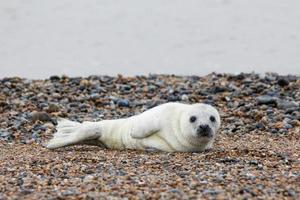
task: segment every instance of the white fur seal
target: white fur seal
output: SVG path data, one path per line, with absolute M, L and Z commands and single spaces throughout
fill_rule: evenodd
M 213 142 L 217 131 L 220 126 L 220 117 L 218 111 L 213 107 L 209 105 L 201 103 L 190 105 L 179 103 L 166 103 L 146 111 L 138 115 L 123 119 L 111 120 L 105 120 L 98 122 L 86 122 L 80 123 L 62 119 L 58 121 L 57 131 L 46 147 L 50 149 L 79 144 L 86 144 L 95 145 L 108 148 L 117 149 L 136 149 L 143 150 L 152 149 L 169 152 L 199 152 L 211 148 Z

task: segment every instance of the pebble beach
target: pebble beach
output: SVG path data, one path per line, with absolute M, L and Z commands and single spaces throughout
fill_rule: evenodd
M 205 76 L 150 75 L 146 76 L 95 76 L 81 77 L 53 76 L 43 80 L 34 80 L 16 77 L 0 78 L 0 199 L 300 199 L 300 76 L 292 75 L 281 76 L 275 73 L 258 74 L 254 73 L 226 74 L 211 73 Z M 201 153 L 178 153 L 150 152 L 127 150 L 121 151 L 89 146 L 76 146 L 63 148 L 56 150 L 49 150 L 44 147 L 55 131 L 58 118 L 66 118 L 76 121 L 98 121 L 104 119 L 114 119 L 132 116 L 158 105 L 175 101 L 185 103 L 207 103 L 216 107 L 220 112 L 222 124 L 215 143 L 212 149 Z

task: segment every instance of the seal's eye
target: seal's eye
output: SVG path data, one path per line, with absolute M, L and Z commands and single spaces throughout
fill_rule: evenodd
M 216 120 L 217 119 L 213 116 L 210 116 L 210 120 L 211 122 L 215 122 Z
M 191 116 L 190 119 L 191 124 L 192 123 L 196 121 L 198 119 L 194 116 Z

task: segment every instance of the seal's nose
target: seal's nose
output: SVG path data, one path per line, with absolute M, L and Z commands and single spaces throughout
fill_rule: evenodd
M 198 129 L 198 135 L 206 137 L 210 137 L 211 135 L 211 129 L 209 125 L 205 124 L 201 125 L 200 125 Z

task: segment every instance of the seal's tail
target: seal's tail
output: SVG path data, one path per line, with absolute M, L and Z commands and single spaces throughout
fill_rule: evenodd
M 81 123 L 72 121 L 65 119 L 58 119 L 57 131 L 54 135 L 54 136 L 49 142 L 46 147 L 50 149 L 60 148 L 61 147 L 73 145 L 83 143 L 84 141 L 96 139 L 100 137 L 101 136 L 99 123 L 97 122 L 85 122 Z

